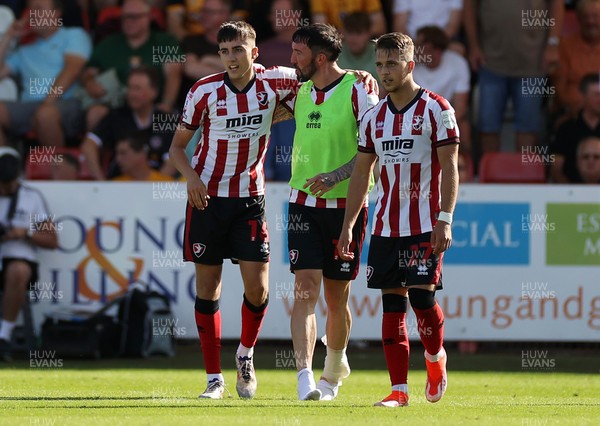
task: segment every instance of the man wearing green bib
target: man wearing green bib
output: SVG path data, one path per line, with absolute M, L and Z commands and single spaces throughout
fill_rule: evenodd
M 356 81 L 355 76 L 342 70 L 336 63 L 342 48 L 341 36 L 333 26 L 322 24 L 314 24 L 297 30 L 293 37 L 291 61 L 300 80 L 304 81 L 292 105 L 296 122 L 292 159 L 291 191 L 288 214 L 288 244 L 291 270 L 295 275 L 295 301 L 291 319 L 291 331 L 298 374 L 298 399 L 303 400 L 333 400 L 337 395 L 341 380 L 350 374 L 346 351 L 352 319 L 348 304 L 351 281 L 357 276 L 367 219 L 366 205 L 362 210 L 360 218 L 353 229 L 355 258 L 352 262 L 340 259 L 336 248 L 343 221 L 349 178 L 356 158 L 357 148 L 358 120 L 367 110 L 378 102 L 378 97 Z M 312 370 L 312 361 L 317 332 L 315 309 L 322 281 L 328 310 L 326 323 L 327 353 L 323 375 L 316 385 Z

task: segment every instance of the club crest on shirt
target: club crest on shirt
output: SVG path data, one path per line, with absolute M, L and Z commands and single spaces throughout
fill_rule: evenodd
M 204 254 L 206 247 L 204 244 L 198 243 L 193 243 L 193 251 L 195 256 L 199 258 L 200 257 Z
M 446 110 L 441 112 L 442 120 L 443 125 L 448 129 L 454 129 L 457 125 L 456 119 L 453 111 L 449 110 Z
M 259 104 L 263 106 L 267 105 L 268 101 L 268 97 L 267 93 L 263 91 L 264 92 L 258 92 L 257 95 L 257 99 Z
M 412 127 L 415 131 L 419 131 L 422 127 L 424 120 L 423 116 L 421 115 L 415 115 L 414 114 L 412 123 Z
M 297 261 L 299 256 L 299 252 L 297 249 L 293 249 L 289 251 L 289 255 L 290 261 L 292 264 L 296 264 Z

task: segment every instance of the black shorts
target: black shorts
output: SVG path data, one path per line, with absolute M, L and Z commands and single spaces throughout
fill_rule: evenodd
M 38 280 L 38 263 L 32 261 L 27 259 L 17 258 L 12 258 L 8 257 L 2 259 L 2 270 L 0 274 L 0 291 L 2 291 L 6 282 L 5 277 L 5 272 L 9 263 L 13 261 L 22 261 L 26 262 L 29 266 L 31 270 L 31 276 L 29 282 L 29 289 L 34 288 L 34 287 Z
M 251 197 L 239 198 L 233 198 L 211 197 L 205 210 L 199 210 L 187 204 L 183 251 L 184 260 L 207 265 L 221 265 L 224 259 L 230 258 L 238 260 L 264 262 L 269 262 L 270 247 L 265 210 L 265 200 L 263 195 Z
M 346 281 L 356 279 L 360 263 L 360 255 L 364 239 L 368 215 L 366 206 L 362 208 L 353 229 L 353 243 L 354 260 L 350 261 L 343 260 L 338 256 L 337 245 L 344 219 L 345 209 L 341 208 L 320 208 L 310 207 L 290 202 L 288 210 L 288 222 L 287 226 L 290 267 L 291 272 L 303 269 L 322 269 L 324 278 Z
M 443 259 L 443 253 L 439 255 L 433 254 L 430 241 L 431 232 L 405 237 L 384 237 L 372 235 L 370 242 L 367 271 L 367 282 L 369 288 L 378 289 L 387 289 L 428 284 L 437 284 L 436 290 L 442 289 L 442 276 L 441 271 Z

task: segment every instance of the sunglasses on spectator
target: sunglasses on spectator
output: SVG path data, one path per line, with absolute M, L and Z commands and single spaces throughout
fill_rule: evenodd
M 122 20 L 135 20 L 140 19 L 147 16 L 149 14 L 147 13 L 138 13 L 136 14 L 123 14 L 121 17 Z

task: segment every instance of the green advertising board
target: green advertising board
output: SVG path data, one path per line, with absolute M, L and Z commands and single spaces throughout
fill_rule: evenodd
M 600 265 L 600 203 L 547 203 L 547 222 L 554 225 L 554 230 L 547 233 L 546 246 L 546 265 Z

